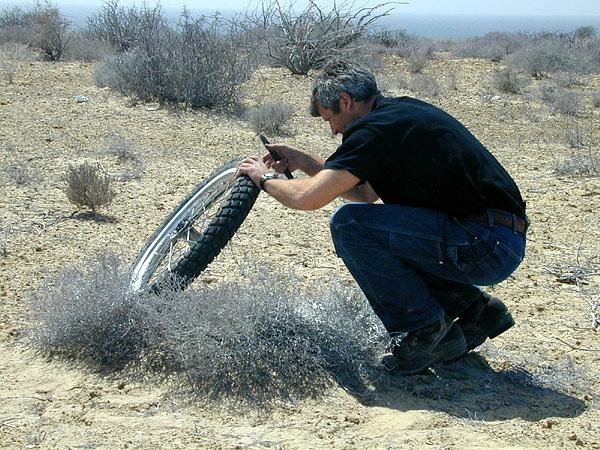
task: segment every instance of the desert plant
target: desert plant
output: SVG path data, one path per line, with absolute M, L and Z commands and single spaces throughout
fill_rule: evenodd
M 481 36 L 460 40 L 452 43 L 451 48 L 452 53 L 460 57 L 467 58 L 480 58 L 489 59 L 496 62 L 501 61 L 509 55 L 513 53 L 520 48 L 527 39 L 525 35 L 521 33 L 512 33 L 492 32 Z
M 294 114 L 294 108 L 288 104 L 276 103 L 268 103 L 246 111 L 246 118 L 252 128 L 256 133 L 281 134 L 285 132 L 284 127 Z
M 593 93 L 591 98 L 592 102 L 592 105 L 596 108 L 600 108 L 600 92 L 597 92 Z
M 575 92 L 560 88 L 556 90 L 556 91 L 550 105 L 552 113 L 553 112 L 571 116 L 575 116 L 579 113 L 581 106 L 581 100 L 580 95 Z
M 68 22 L 57 7 L 48 2 L 44 6 L 39 5 L 35 11 L 33 23 L 34 29 L 34 36 L 33 43 L 35 47 L 40 49 L 45 59 L 51 61 L 58 61 L 62 59 L 68 44 L 70 37 L 68 30 Z
M 96 164 L 85 162 L 75 166 L 70 165 L 64 177 L 65 186 L 64 191 L 69 201 L 77 206 L 90 208 L 94 212 L 101 206 L 109 204 L 114 197 L 114 192 L 112 188 L 112 178 L 105 174 L 104 170 L 100 164 Z
M 432 56 L 433 51 L 431 47 L 429 47 L 424 49 L 420 48 L 414 50 L 409 56 L 407 61 L 409 72 L 414 74 L 418 73 L 422 73 Z
M 368 40 L 374 44 L 382 47 L 393 53 L 406 58 L 418 48 L 419 48 L 421 39 L 415 36 L 410 34 L 405 30 L 379 30 L 368 33 Z
M 441 87 L 437 80 L 434 76 L 417 73 L 412 77 L 408 83 L 408 88 L 412 91 L 420 95 L 432 97 L 438 96 L 441 92 Z
M 4 60 L 0 63 L 0 67 L 8 84 L 13 84 L 15 75 L 16 75 L 18 68 L 17 64 L 13 61 L 8 60 L 6 59 L 2 59 Z M 4 56 L 0 54 L 0 59 Z
M 328 11 L 310 0 L 305 8 L 298 12 L 296 3 L 284 5 L 278 0 L 262 2 L 260 9 L 250 18 L 253 22 L 266 28 L 265 38 L 268 46 L 269 57 L 273 59 L 275 63 L 287 68 L 292 74 L 305 75 L 311 70 L 318 68 L 329 59 L 342 56 L 356 48 L 358 39 L 366 36 L 377 19 L 389 14 L 392 8 L 386 9 L 391 3 L 383 3 L 373 7 L 356 8 L 353 3 L 334 4 Z
M 7 165 L 5 169 L 6 174 L 18 185 L 25 185 L 39 180 L 39 176 L 35 173 L 30 170 L 24 163 L 14 162 Z
M 62 270 L 49 280 L 31 300 L 32 329 L 29 335 L 31 344 L 39 353 L 101 371 L 129 369 L 120 376 L 161 377 L 193 400 L 264 405 L 274 401 L 299 399 L 323 394 L 334 380 L 356 390 L 364 389 L 362 377 L 367 377 L 377 351 L 381 351 L 385 333 L 362 295 L 333 283 L 320 290 L 299 293 L 294 277 L 249 269 L 237 282 L 185 291 L 177 290 L 132 295 L 128 288 L 129 272 L 116 256 L 102 255 L 98 258 Z
M 555 169 L 556 173 L 563 175 L 571 175 L 596 176 L 600 175 L 600 155 L 590 147 L 575 149 L 569 156 L 557 161 Z
M 517 94 L 521 93 L 526 84 L 526 80 L 517 72 L 509 68 L 498 70 L 493 77 L 493 83 L 496 88 L 502 92 L 507 93 Z
M 127 7 L 121 6 L 118 0 L 106 0 L 98 11 L 90 15 L 87 20 L 86 34 L 89 38 L 106 42 L 115 50 L 119 52 L 125 52 L 138 46 L 144 42 L 148 42 L 153 36 L 166 26 L 166 19 L 159 4 L 152 7 L 145 3 L 139 8 L 134 5 Z
M 110 47 L 103 41 L 90 38 L 81 33 L 74 33 L 70 36 L 69 43 L 64 54 L 64 59 L 69 60 L 74 60 L 88 62 L 93 62 L 103 60 L 110 51 Z
M 253 68 L 251 55 L 244 51 L 244 43 L 236 26 L 218 17 L 193 19 L 185 10 L 175 28 L 163 25 L 159 18 L 154 18 L 158 25 L 148 28 L 142 39 L 134 49 L 108 58 L 97 68 L 96 80 L 138 100 L 153 101 L 175 105 L 182 104 L 193 107 L 225 107 L 237 104 L 239 100 L 239 91 L 241 84 L 249 78 Z
M 119 164 L 126 164 L 130 165 L 130 168 L 114 174 L 111 174 L 111 178 L 121 181 L 127 181 L 141 178 L 146 165 L 143 160 L 136 151 L 132 143 L 128 140 L 119 135 L 113 135 L 107 139 L 105 145 L 106 149 L 104 153 L 115 156 Z
M 567 129 L 566 134 L 566 139 L 568 144 L 570 148 L 578 149 L 586 145 L 587 137 L 577 124 L 575 126 Z

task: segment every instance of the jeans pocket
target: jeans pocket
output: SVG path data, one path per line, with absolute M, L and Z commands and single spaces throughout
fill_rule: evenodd
M 497 241 L 490 242 L 483 240 L 474 238 L 473 242 L 468 244 L 451 246 L 447 247 L 447 256 L 450 262 L 456 266 L 460 271 L 465 271 L 471 263 L 476 263 L 493 254 L 497 246 Z

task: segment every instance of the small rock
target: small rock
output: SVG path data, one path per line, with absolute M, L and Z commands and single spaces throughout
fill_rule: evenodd
M 556 420 L 552 419 L 547 419 L 543 421 L 542 421 L 541 425 L 543 429 L 544 428 L 550 429 L 551 428 L 558 423 Z
M 75 97 L 75 101 L 78 103 L 82 103 L 87 102 L 89 101 L 89 97 L 82 95 L 78 95 L 76 96 Z

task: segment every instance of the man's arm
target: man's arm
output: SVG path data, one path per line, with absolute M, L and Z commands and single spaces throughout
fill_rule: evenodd
M 263 155 L 263 160 L 268 166 L 281 173 L 288 169 L 291 171 L 300 170 L 310 176 L 314 176 L 323 170 L 324 159 L 310 155 L 284 144 L 269 144 L 267 149 L 278 152 L 282 158 L 279 162 L 275 161 L 269 153 Z M 350 201 L 372 203 L 378 200 L 378 196 L 368 182 L 360 186 L 355 186 L 339 195 Z
M 281 203 L 290 208 L 304 210 L 312 210 L 320 208 L 355 187 L 360 180 L 349 172 L 345 170 L 322 169 L 316 175 L 306 178 L 298 178 L 289 180 L 279 179 L 268 180 L 264 185 L 266 192 L 272 196 Z M 236 175 L 246 174 L 259 186 L 260 177 L 267 171 L 266 165 L 257 157 L 244 159 L 240 164 Z

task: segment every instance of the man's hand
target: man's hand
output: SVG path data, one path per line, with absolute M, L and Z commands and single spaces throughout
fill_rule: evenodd
M 263 156 L 263 160 L 266 165 L 279 173 L 283 173 L 287 168 L 291 172 L 302 168 L 300 164 L 303 154 L 302 152 L 292 147 L 285 144 L 266 144 L 265 146 L 268 150 L 276 152 L 282 159 L 276 162 L 270 153 L 268 153 Z
M 266 174 L 269 170 L 266 164 L 257 156 L 253 156 L 245 159 L 238 165 L 235 175 L 237 177 L 244 175 L 248 175 L 252 180 L 256 186 L 260 188 L 260 179 L 262 175 Z

